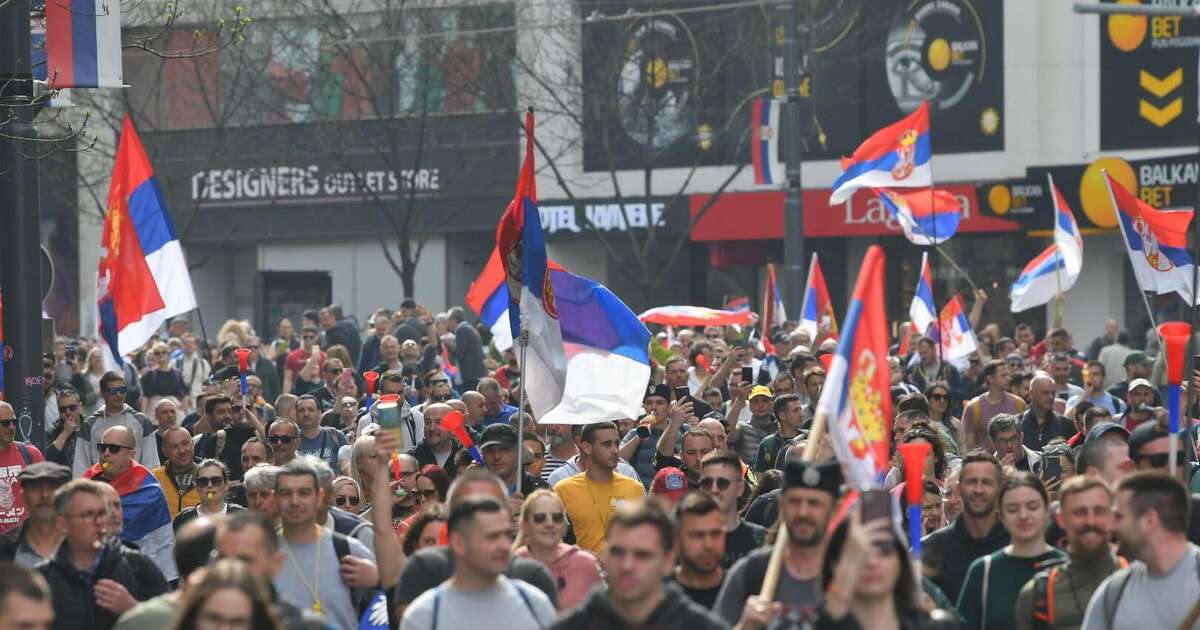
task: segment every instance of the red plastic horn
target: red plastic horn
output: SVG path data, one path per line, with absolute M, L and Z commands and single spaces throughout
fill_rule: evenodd
M 398 403 L 400 397 L 396 394 L 386 394 L 380 396 L 378 401 L 379 403 L 394 402 Z
M 362 374 L 366 384 L 366 394 L 375 394 L 375 385 L 380 375 L 375 371 L 367 371 Z
M 902 457 L 905 477 L 905 489 L 906 499 L 909 505 L 922 505 L 924 491 L 923 480 L 926 459 L 931 450 L 931 445 L 923 441 L 900 444 L 898 448 Z
M 235 350 L 239 366 L 239 371 L 246 372 L 249 370 L 249 366 L 248 362 L 251 350 L 245 348 L 239 348 Z
M 1191 327 L 1187 322 L 1172 321 L 1159 324 L 1158 331 L 1166 350 L 1167 372 L 1169 384 L 1179 385 L 1184 381 L 1185 361 L 1184 355 L 1187 343 L 1191 333 Z
M 822 354 L 818 355 L 818 359 L 827 373 L 830 371 L 834 354 L 829 352 Z
M 441 421 L 441 427 L 456 437 L 465 446 L 469 446 L 473 444 L 470 436 L 465 429 L 466 422 L 464 414 L 457 410 L 452 410 L 444 415 Z

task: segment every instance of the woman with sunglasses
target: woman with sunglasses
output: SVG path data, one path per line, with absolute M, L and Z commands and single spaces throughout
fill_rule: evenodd
M 550 490 L 539 489 L 530 494 L 524 501 L 520 512 L 519 529 L 513 547 L 517 556 L 536 560 L 548 568 L 555 580 L 559 591 L 558 608 L 559 612 L 571 610 L 584 601 L 592 588 L 602 582 L 599 562 L 595 556 L 575 545 L 564 544 L 563 539 L 568 525 L 564 506 L 556 494 Z
M 959 446 L 962 442 L 962 427 L 960 419 L 950 414 L 950 391 L 948 383 L 944 381 L 935 381 L 926 387 L 924 394 L 928 402 L 930 420 L 938 430 L 949 435 L 952 439 L 952 443 L 948 445 L 951 452 L 957 454 Z
M 359 516 L 366 507 L 362 499 L 362 490 L 358 483 L 353 478 L 346 476 L 339 476 L 333 480 L 334 508 Z
M 989 630 L 1006 630 L 1013 626 L 1013 615 L 1019 591 L 1037 572 L 1066 560 L 1065 553 L 1050 546 L 1045 539 L 1050 516 L 1048 494 L 1041 480 L 1028 471 L 1016 471 L 1007 476 L 1001 486 L 999 495 L 1000 521 L 1010 535 L 1011 543 L 1000 550 L 977 559 L 969 566 L 956 606 L 968 627 Z
M 205 459 L 197 465 L 193 484 L 202 501 L 198 505 L 184 509 L 173 520 L 173 528 L 177 533 L 187 522 L 202 517 L 215 517 L 245 511 L 245 507 L 227 502 L 227 493 L 229 486 L 229 474 L 227 466 L 221 461 L 216 459 Z
M 451 480 L 443 468 L 434 464 L 427 464 L 420 469 L 416 481 L 415 492 L 418 496 L 423 508 L 427 508 L 435 504 L 445 504 Z

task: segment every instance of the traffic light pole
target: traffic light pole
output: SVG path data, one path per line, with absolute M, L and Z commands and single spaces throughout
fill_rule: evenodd
M 44 404 L 42 375 L 41 292 L 37 131 L 32 122 L 34 114 L 31 63 L 30 8 L 28 1 L 16 0 L 0 4 L 0 296 L 3 302 L 3 341 L 12 357 L 3 363 L 5 398 L 15 409 L 19 432 L 18 438 L 32 442 L 40 448 L 45 448 Z
M 805 285 L 805 250 L 801 180 L 802 147 L 800 105 L 800 48 L 798 38 L 798 0 L 793 0 L 779 7 L 783 30 L 783 77 L 786 96 L 780 128 L 781 133 L 786 130 L 785 157 L 787 184 L 785 203 L 784 257 L 782 286 L 787 313 L 791 319 L 799 319 Z

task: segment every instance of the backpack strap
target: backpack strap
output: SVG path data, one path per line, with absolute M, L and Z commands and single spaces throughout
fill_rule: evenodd
M 351 555 L 349 539 L 344 535 L 335 531 L 331 531 L 332 541 L 336 556 L 339 562 L 344 558 Z
M 1106 627 L 1113 628 L 1113 623 L 1119 604 L 1127 586 L 1133 575 L 1128 571 L 1122 575 L 1120 584 L 1115 597 L 1110 604 L 1107 597 L 1104 599 L 1104 609 L 1106 620 Z
M 32 458 L 28 449 L 25 443 L 19 441 L 13 442 L 17 448 L 25 466 L 32 464 Z
M 440 585 L 434 589 L 434 599 L 430 630 L 436 630 L 438 626 L 438 622 L 442 590 L 442 586 Z
M 1054 621 L 1054 606 L 1053 602 L 1054 584 L 1058 568 L 1054 567 L 1047 572 L 1040 572 L 1033 577 L 1033 601 L 1032 614 L 1034 627 L 1042 628 L 1052 625 Z
M 528 596 L 520 586 L 518 581 L 514 580 L 510 580 L 510 582 L 520 596 L 525 606 L 537 625 L 539 630 L 544 630 L 544 626 L 537 614 Z
M 986 629 L 988 592 L 990 572 L 992 561 L 992 554 L 984 556 L 983 567 L 981 602 L 982 611 L 980 621 L 980 629 Z

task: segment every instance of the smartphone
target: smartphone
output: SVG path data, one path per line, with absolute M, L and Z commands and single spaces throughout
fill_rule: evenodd
M 862 503 L 861 514 L 863 523 L 867 523 L 874 520 L 881 519 L 892 519 L 892 499 L 888 491 L 877 489 L 871 489 L 862 491 L 861 505 Z
M 1200 354 L 1198 354 L 1193 356 L 1193 361 L 1192 363 L 1193 371 L 1200 371 Z
M 674 387 L 675 400 L 683 400 L 690 397 L 690 389 L 685 386 L 680 387 Z
M 1042 461 L 1042 478 L 1047 481 L 1060 478 L 1062 473 L 1061 458 L 1057 455 L 1051 456 L 1043 456 Z
M 751 383 L 754 378 L 753 371 L 753 367 L 741 367 L 741 377 L 742 383 Z
M 318 345 L 313 345 L 311 349 L 311 353 L 314 354 L 319 354 L 320 352 L 320 346 Z

